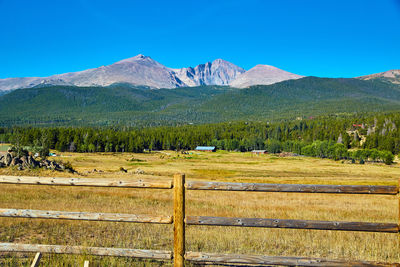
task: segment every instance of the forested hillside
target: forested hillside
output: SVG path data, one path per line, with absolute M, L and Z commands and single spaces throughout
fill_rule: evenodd
M 0 128 L 0 141 L 13 143 L 19 146 L 44 147 L 61 151 L 82 152 L 141 152 L 145 149 L 156 150 L 182 150 L 193 149 L 199 145 L 213 145 L 219 149 L 243 151 L 250 151 L 254 149 L 265 149 L 272 153 L 284 151 L 289 151 L 305 155 L 341 159 L 350 158 L 360 160 L 365 160 L 369 159 L 386 161 L 387 157 L 393 161 L 393 154 L 400 154 L 400 113 L 392 113 L 373 116 L 352 116 L 344 117 L 330 116 L 317 118 L 276 123 L 258 122 L 242 122 L 196 125 L 153 127 L 140 129 L 114 128 L 62 128 Z M 355 152 L 348 151 L 356 148 Z
M 278 121 L 284 119 L 305 118 L 330 114 L 344 114 L 366 112 L 395 111 L 400 109 L 400 86 L 379 81 L 364 81 L 356 79 L 340 79 L 308 77 L 297 80 L 291 80 L 267 86 L 254 86 L 247 89 L 240 89 L 218 86 L 207 86 L 172 89 L 149 90 L 148 88 L 137 88 L 122 84 L 105 87 L 83 87 L 55 86 L 17 90 L 0 97 L 0 126 L 26 125 L 41 126 L 151 126 L 213 123 L 239 120 L 256 121 Z

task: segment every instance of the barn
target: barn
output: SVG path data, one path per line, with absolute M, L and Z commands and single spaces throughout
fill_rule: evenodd
M 252 150 L 251 153 L 254 154 L 259 155 L 263 154 L 267 154 L 269 153 L 265 150 Z
M 197 151 L 208 152 L 214 152 L 216 151 L 216 147 L 214 146 L 198 146 L 194 149 Z

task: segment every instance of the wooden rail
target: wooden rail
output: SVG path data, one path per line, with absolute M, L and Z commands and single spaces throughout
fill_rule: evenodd
M 0 176 L 0 183 L 13 184 L 40 185 L 109 187 L 144 188 L 173 189 L 174 195 L 174 207 L 173 216 L 137 215 L 133 214 L 78 212 L 19 209 L 0 209 L 0 217 L 30 218 L 74 220 L 118 222 L 169 224 L 173 223 L 174 229 L 174 251 L 148 250 L 121 248 L 114 248 L 48 245 L 5 243 L 0 243 L 0 251 L 7 252 L 31 252 L 77 254 L 83 253 L 101 256 L 111 256 L 145 258 L 161 260 L 174 260 L 174 266 L 180 267 L 184 266 L 185 260 L 205 264 L 267 265 L 324 266 L 400 266 L 398 263 L 382 263 L 363 261 L 336 260 L 312 258 L 254 255 L 241 255 L 195 252 L 185 252 L 185 225 L 194 225 L 248 227 L 281 228 L 318 230 L 355 231 L 390 233 L 399 233 L 400 217 L 399 209 L 399 223 L 323 221 L 258 218 L 243 218 L 196 216 L 185 216 L 185 190 L 204 190 L 227 191 L 312 193 L 355 194 L 397 195 L 400 201 L 399 186 L 357 185 L 319 185 L 285 184 L 239 183 L 192 181 L 185 182 L 185 174 L 176 174 L 173 181 L 127 180 L 116 180 L 92 178 L 58 178 L 15 176 Z
M 319 185 L 297 184 L 274 184 L 252 183 L 241 183 L 219 182 L 190 181 L 186 185 L 187 190 L 209 190 L 232 191 L 247 191 L 270 192 L 281 192 L 304 193 L 324 193 L 347 194 L 373 194 L 394 195 L 398 194 L 399 190 L 397 186 L 388 186 L 366 185 Z
M 220 217 L 198 216 L 188 216 L 186 219 L 186 225 L 198 225 L 221 226 L 253 227 L 274 228 L 306 229 L 321 230 L 355 231 L 391 233 L 398 233 L 399 229 L 398 225 L 393 223 L 380 223 L 358 222 L 325 221 L 305 220 L 289 220 L 277 219 L 255 218 L 242 218 Z
M 277 265 L 292 266 L 336 266 L 334 267 L 341 266 L 400 266 L 400 264 L 394 263 L 384 263 L 364 261 L 333 260 L 328 259 L 314 258 L 291 257 L 273 256 L 252 255 L 234 254 L 203 253 L 201 252 L 187 252 L 185 256 L 187 260 L 199 263 L 222 264 L 241 264 L 263 266 Z
M 110 256 L 125 257 L 144 258 L 166 260 L 172 259 L 172 252 L 168 251 L 158 250 L 147 250 L 137 249 L 117 248 L 93 247 L 74 246 L 52 245 L 30 244 L 6 243 L 0 243 L 0 251 L 7 252 L 39 252 L 44 253 L 67 254 L 87 254 L 99 256 Z
M 171 224 L 173 220 L 171 216 L 163 216 L 141 215 L 128 214 L 114 213 L 101 213 L 79 212 L 55 211 L 40 210 L 18 209 L 0 209 L 0 217 L 30 218 L 53 219 L 77 220 L 94 221 L 122 222 L 145 223 Z
M 138 180 L 114 180 L 99 178 L 72 178 L 38 177 L 16 176 L 0 176 L 0 183 L 13 184 L 41 185 L 73 186 L 82 186 L 105 187 L 114 187 L 137 188 L 144 188 L 167 189 L 172 189 L 172 181 L 149 181 L 140 179 Z

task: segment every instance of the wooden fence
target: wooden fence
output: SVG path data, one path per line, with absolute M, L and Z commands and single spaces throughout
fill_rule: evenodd
M 264 192 L 322 193 L 343 194 L 399 195 L 399 186 L 355 185 L 316 185 L 282 184 L 238 183 L 191 181 L 185 182 L 185 174 L 176 174 L 173 181 L 163 181 L 153 182 L 141 180 L 131 181 L 88 178 L 61 178 L 0 176 L 0 183 L 13 184 L 68 186 L 80 186 L 172 189 L 174 190 L 174 207 L 173 216 L 141 215 L 114 213 L 102 213 L 55 211 L 19 209 L 0 209 L 0 217 L 33 218 L 96 221 L 167 224 L 173 224 L 174 230 L 174 251 L 94 247 L 6 243 L 0 243 L 0 252 L 30 252 L 76 254 L 87 254 L 103 256 L 111 256 L 130 257 L 163 260 L 173 260 L 175 266 L 184 266 L 185 260 L 200 264 L 247 265 L 329 266 L 400 266 L 400 263 L 384 263 L 364 261 L 336 260 L 316 258 L 274 256 L 221 254 L 185 251 L 185 225 L 192 225 L 280 228 L 371 232 L 392 233 L 399 233 L 399 224 L 391 223 L 351 222 L 303 220 L 289 220 L 262 218 L 241 218 L 198 216 L 185 216 L 185 190 L 206 190 Z

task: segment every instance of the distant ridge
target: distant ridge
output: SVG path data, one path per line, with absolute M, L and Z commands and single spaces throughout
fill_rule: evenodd
M 241 75 L 241 81 L 246 80 L 245 85 L 263 84 L 267 85 L 277 81 L 281 81 L 299 77 L 303 77 L 272 67 L 269 72 L 267 68 L 258 75 L 253 75 L 242 76 L 247 73 L 244 69 L 222 59 L 218 59 L 197 66 L 178 69 L 169 68 L 147 56 L 140 54 L 137 56 L 119 61 L 113 64 L 83 71 L 54 75 L 47 77 L 28 77 L 0 79 L 0 91 L 8 91 L 23 88 L 30 88 L 40 86 L 57 85 L 78 86 L 82 87 L 95 86 L 108 86 L 114 84 L 130 84 L 134 86 L 141 86 L 156 89 L 164 88 L 171 89 L 169 88 L 189 87 L 207 85 L 235 85 L 235 82 Z M 241 85 L 244 83 L 239 81 L 240 87 L 247 87 Z M 250 70 L 250 74 L 254 73 L 254 68 Z M 264 74 L 266 77 L 259 77 Z M 274 77 L 275 74 L 279 76 Z M 248 80 L 254 78 L 254 80 Z
M 28 77 L 0 79 L 0 92 L 9 92 L 16 89 L 49 86 L 57 86 L 104 87 L 116 84 L 127 84 L 132 86 L 153 89 L 168 89 L 184 87 L 191 87 L 211 85 L 224 86 L 228 86 L 236 88 L 245 88 L 256 85 L 269 85 L 288 80 L 295 80 L 305 77 L 268 65 L 257 65 L 247 71 L 240 67 L 223 59 L 219 59 L 192 67 L 176 69 L 170 68 L 165 66 L 148 56 L 140 54 L 139 55 L 119 61 L 109 65 L 91 69 L 75 72 L 54 75 L 47 77 Z M 377 79 L 396 84 L 400 84 L 400 70 L 392 70 L 384 72 L 358 77 L 357 78 L 363 80 Z
M 391 70 L 384 72 L 368 75 L 358 77 L 356 78 L 364 80 L 379 79 L 385 81 L 392 82 L 390 83 L 400 84 L 400 69 L 396 69 L 398 70 Z

